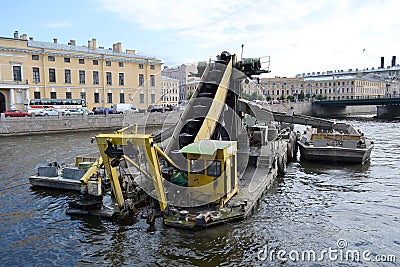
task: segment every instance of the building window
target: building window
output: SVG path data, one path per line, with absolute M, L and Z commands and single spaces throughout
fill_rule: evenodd
M 70 92 L 66 92 L 66 99 L 72 99 L 72 93 Z
M 99 93 L 94 93 L 94 103 L 99 103 Z
M 112 98 L 112 93 L 107 93 L 107 103 L 113 103 Z
M 150 75 L 150 86 L 154 87 L 155 85 L 155 76 L 154 75 Z
M 150 65 L 150 69 L 153 70 L 155 70 L 155 65 Z
M 124 93 L 120 93 L 120 103 L 125 103 L 125 94 Z
M 140 103 L 144 103 L 144 95 L 142 92 L 140 95 Z
M 119 73 L 119 85 L 124 85 L 124 73 Z
M 66 57 L 64 57 L 64 63 L 70 63 L 70 58 Z
M 39 60 L 39 55 L 32 55 L 32 60 Z
M 65 69 L 65 83 L 71 83 L 71 70 L 67 69 Z
M 33 82 L 38 83 L 40 82 L 40 77 L 39 68 L 37 67 L 33 67 Z
M 85 64 L 85 60 L 83 59 L 79 59 L 79 64 Z
M 56 99 L 57 97 L 56 92 L 50 92 L 50 98 L 52 99 Z
M 110 72 L 106 72 L 106 75 L 107 85 L 112 85 L 112 73 Z
M 151 94 L 151 103 L 155 103 L 155 94 Z
M 111 61 L 106 61 L 106 66 L 111 66 Z
M 143 74 L 139 74 L 139 86 L 143 86 L 144 84 L 144 75 Z
M 53 61 L 54 62 L 55 61 L 55 57 L 53 56 L 48 56 L 48 61 Z
M 86 102 L 86 92 L 80 92 L 80 98 L 85 100 Z
M 53 82 L 54 83 L 56 82 L 56 78 L 55 69 L 49 69 L 49 82 Z
M 34 99 L 40 99 L 41 97 L 41 96 L 40 92 L 36 92 L 35 90 L 34 95 Z
M 93 84 L 99 84 L 99 76 L 98 71 L 93 71 Z
M 85 84 L 85 71 L 83 70 L 79 70 L 79 78 L 80 84 Z
M 22 81 L 22 79 L 21 66 L 13 66 L 13 77 L 14 81 Z
M 139 64 L 138 68 L 139 66 L 139 69 L 143 69 L 144 67 L 144 65 L 143 64 Z
M 98 65 L 98 60 L 93 60 L 93 65 Z
M 124 62 L 119 62 L 119 67 L 124 67 Z

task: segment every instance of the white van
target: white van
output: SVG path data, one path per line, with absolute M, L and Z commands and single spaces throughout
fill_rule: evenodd
M 138 113 L 139 111 L 138 109 L 131 104 L 113 104 L 113 113 L 116 114 L 120 114 L 127 113 L 128 111 L 132 113 Z

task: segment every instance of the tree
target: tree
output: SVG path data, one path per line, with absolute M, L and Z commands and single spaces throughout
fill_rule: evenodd
M 288 95 L 287 98 L 287 100 L 292 101 L 294 101 L 294 96 L 292 95 Z
M 326 100 L 327 98 L 327 96 L 325 95 L 319 94 L 315 96 L 315 99 L 318 100 Z
M 193 95 L 193 92 L 191 91 L 189 91 L 188 95 L 187 100 L 190 100 Z

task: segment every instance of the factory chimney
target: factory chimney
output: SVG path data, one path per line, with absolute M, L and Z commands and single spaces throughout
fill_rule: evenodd
M 396 64 L 396 56 L 393 56 L 392 59 L 391 65 L 393 68 Z
M 381 57 L 381 64 L 380 68 L 384 68 L 384 57 Z

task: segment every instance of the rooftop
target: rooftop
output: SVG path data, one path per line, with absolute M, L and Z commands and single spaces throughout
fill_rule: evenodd
M 343 80 L 358 80 L 377 81 L 382 81 L 381 77 L 379 76 L 373 77 L 372 75 L 371 77 L 365 76 L 359 77 L 355 75 L 346 75 L 338 76 L 332 75 L 334 76 L 324 76 L 310 77 L 306 77 L 305 76 L 304 81 L 308 81 L 325 82 Z
M 196 142 L 192 143 L 184 147 L 180 150 L 183 153 L 197 154 L 206 155 L 214 155 L 217 150 L 226 148 L 230 146 L 234 143 L 236 142 L 232 141 L 225 141 L 213 140 L 209 140 L 205 139 L 207 140 L 203 140 Z
M 75 45 L 63 44 L 51 42 L 28 40 L 28 47 L 37 48 L 66 51 L 71 52 L 75 52 L 88 53 L 100 55 L 115 56 L 119 56 L 133 58 L 148 59 L 155 60 L 155 57 L 150 57 L 134 54 L 132 53 L 120 52 L 110 49 L 98 48 L 94 49 L 86 46 L 79 46 Z

